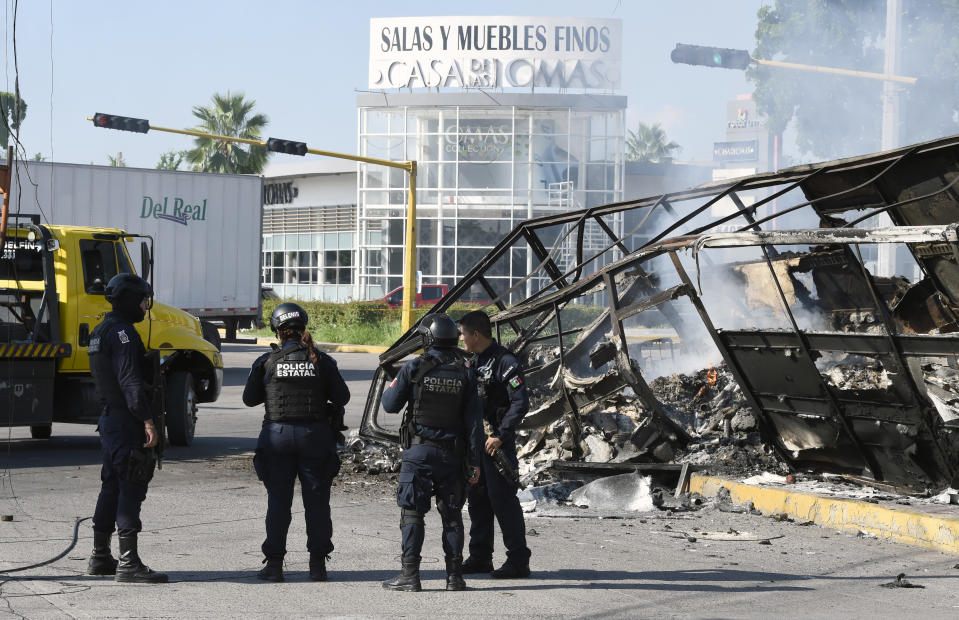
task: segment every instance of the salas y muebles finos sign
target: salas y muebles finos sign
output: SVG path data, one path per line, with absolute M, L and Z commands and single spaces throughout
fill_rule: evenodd
M 480 87 L 503 88 L 529 88 L 534 87 L 615 90 L 620 86 L 621 69 L 622 29 L 620 19 L 603 19 L 515 17 L 409 17 L 371 19 L 369 87 L 375 88 Z

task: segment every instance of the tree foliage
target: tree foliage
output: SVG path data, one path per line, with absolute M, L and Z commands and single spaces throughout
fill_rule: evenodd
M 213 134 L 257 140 L 261 140 L 261 132 L 269 122 L 266 115 L 253 112 L 255 100 L 245 100 L 243 93 L 232 93 L 228 91 L 225 95 L 217 93 L 212 96 L 212 106 L 193 106 L 193 114 L 200 122 L 195 130 Z M 186 153 L 186 160 L 192 164 L 192 170 L 206 172 L 244 174 L 257 174 L 261 172 L 267 160 L 268 152 L 264 146 L 255 146 L 207 138 L 195 138 L 195 147 Z
M 160 159 L 156 165 L 156 169 L 169 170 L 178 170 L 184 159 L 187 154 L 187 151 L 171 151 L 161 154 Z
M 0 146 L 6 150 L 9 142 L 9 137 L 12 132 L 18 130 L 26 115 L 27 107 L 26 102 L 21 98 L 18 102 L 16 97 L 13 93 L 5 92 L 0 92 L 0 112 L 3 122 L 0 126 Z
M 626 147 L 626 161 L 659 162 L 672 156 L 673 151 L 680 150 L 680 145 L 667 139 L 665 131 L 659 123 L 648 125 L 640 121 L 636 130 L 627 130 Z
M 109 166 L 116 167 L 128 167 L 123 157 L 122 152 L 118 152 L 116 156 L 108 155 Z
M 756 85 L 754 96 L 760 111 L 769 118 L 770 132 L 780 133 L 794 120 L 799 150 L 823 158 L 835 158 L 880 150 L 883 81 L 754 65 L 746 74 Z M 776 0 L 774 6 L 766 5 L 759 10 L 754 58 L 883 73 L 886 3 L 873 0 Z M 959 34 L 954 27 L 959 21 L 959 0 L 911 0 L 903 3 L 904 12 L 900 34 L 900 75 L 919 77 L 921 86 L 905 87 L 901 102 L 901 144 L 912 143 L 958 132 L 959 94 L 954 85 L 959 79 Z

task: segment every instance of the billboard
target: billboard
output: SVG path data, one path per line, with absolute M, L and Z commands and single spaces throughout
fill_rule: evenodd
M 739 141 L 714 142 L 713 155 L 714 161 L 723 162 L 756 161 L 759 159 L 759 145 L 758 140 L 746 140 Z
M 622 24 L 618 19 L 514 17 L 482 16 L 478 17 L 415 17 L 371 19 L 369 87 L 375 89 L 402 88 L 578 88 L 607 91 L 619 89 L 621 76 Z

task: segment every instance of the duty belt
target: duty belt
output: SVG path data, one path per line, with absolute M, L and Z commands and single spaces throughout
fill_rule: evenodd
M 264 420 L 268 422 L 281 423 L 311 423 L 315 422 L 324 423 L 331 426 L 329 417 L 325 416 L 321 417 L 285 417 L 282 419 L 271 418 L 265 415 Z
M 129 410 L 124 408 L 122 411 L 116 411 L 111 413 L 109 405 L 104 405 L 101 411 L 101 415 L 107 417 L 114 417 L 122 415 L 127 415 L 131 418 L 136 418 Z
M 446 440 L 436 440 L 424 438 L 418 435 L 414 435 L 411 442 L 414 445 L 424 445 L 434 447 L 448 451 L 455 451 L 456 439 Z

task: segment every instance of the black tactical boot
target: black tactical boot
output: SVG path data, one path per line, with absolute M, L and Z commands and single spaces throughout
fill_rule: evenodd
M 265 565 L 257 574 L 257 579 L 274 582 L 281 582 L 285 581 L 283 570 L 283 557 L 267 557 L 262 561 Z
M 462 574 L 468 574 L 491 573 L 493 569 L 492 559 L 480 560 L 471 556 L 462 563 Z
M 446 562 L 447 580 L 446 591 L 463 591 L 467 589 L 466 584 L 462 576 L 463 572 L 463 560 L 462 556 L 446 556 Z
M 117 570 L 118 561 L 112 557 L 111 548 L 111 544 L 112 532 L 102 532 L 94 530 L 93 550 L 88 562 L 88 575 L 115 575 Z
M 136 535 L 118 537 L 120 554 L 116 572 L 115 581 L 127 583 L 145 583 L 152 584 L 169 582 L 166 574 L 156 572 L 145 566 L 138 555 Z
M 382 583 L 383 588 L 398 591 L 418 592 L 422 590 L 419 572 L 421 556 L 404 556 L 402 559 L 402 570 L 392 579 Z
M 509 560 L 507 560 L 502 567 L 491 572 L 491 577 L 499 579 L 506 579 L 525 578 L 530 576 L 530 571 L 528 563 L 521 565 L 514 564 Z
M 327 581 L 328 577 L 326 566 L 326 555 L 311 553 L 309 561 L 309 578 L 314 581 Z

